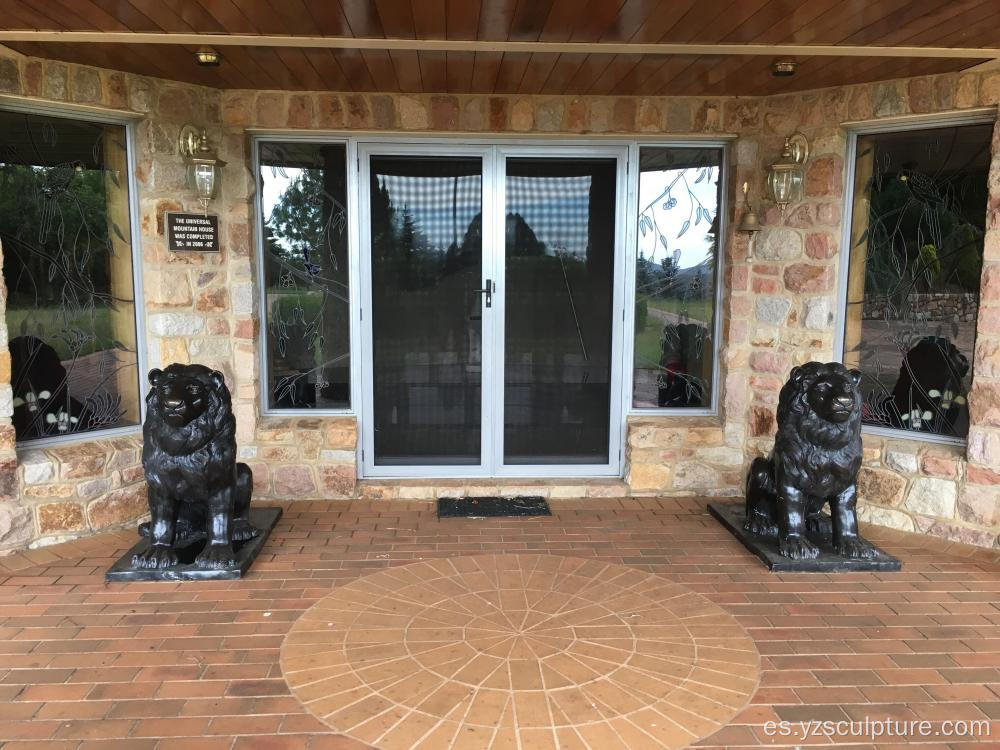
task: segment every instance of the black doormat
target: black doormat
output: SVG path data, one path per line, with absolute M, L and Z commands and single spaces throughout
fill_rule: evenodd
M 881 572 L 893 572 L 901 570 L 901 561 L 876 547 L 877 556 L 869 559 L 856 559 L 844 558 L 835 552 L 828 537 L 809 533 L 808 538 L 821 549 L 818 558 L 803 560 L 793 560 L 780 554 L 776 537 L 763 537 L 746 531 L 743 527 L 745 516 L 745 501 L 733 502 L 713 502 L 708 505 L 709 512 L 751 552 L 757 556 L 772 572 L 815 572 L 828 573 L 876 571 Z
M 438 498 L 438 518 L 459 517 L 494 517 L 517 516 L 547 516 L 551 513 L 546 501 L 542 496 L 492 497 L 485 496 L 481 497 Z

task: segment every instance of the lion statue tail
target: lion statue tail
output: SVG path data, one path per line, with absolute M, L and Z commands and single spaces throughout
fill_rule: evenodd
M 745 491 L 746 505 L 745 530 L 755 534 L 768 536 L 777 535 L 776 509 L 777 505 L 773 458 L 756 457 L 752 463 L 748 473 Z

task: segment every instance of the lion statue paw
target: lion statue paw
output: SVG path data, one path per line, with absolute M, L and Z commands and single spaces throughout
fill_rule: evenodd
M 178 564 L 179 560 L 177 555 L 172 547 L 161 545 L 151 545 L 147 550 L 134 556 L 132 560 L 132 567 L 139 569 L 162 569 L 172 567 Z
M 820 551 L 818 547 L 804 537 L 794 535 L 790 535 L 779 540 L 779 551 L 784 556 L 795 560 L 814 559 L 818 556 Z
M 871 544 L 859 537 L 842 537 L 835 545 L 836 552 L 844 557 L 855 559 L 870 559 L 876 556 L 877 552 Z
M 204 549 L 196 558 L 195 563 L 199 568 L 208 569 L 223 569 L 235 567 L 236 562 L 234 554 L 230 545 L 226 544 L 207 544 Z

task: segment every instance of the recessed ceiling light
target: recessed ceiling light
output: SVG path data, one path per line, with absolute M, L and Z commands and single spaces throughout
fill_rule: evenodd
M 795 75 L 798 63 L 793 60 L 779 60 L 772 63 L 771 68 L 773 77 L 789 77 Z
M 206 47 L 198 50 L 195 53 L 196 60 L 199 65 L 209 67 L 219 66 L 222 57 L 214 49 Z

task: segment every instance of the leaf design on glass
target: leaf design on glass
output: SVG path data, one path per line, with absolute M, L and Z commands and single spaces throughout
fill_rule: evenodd
M 690 226 L 690 220 L 685 220 L 681 227 L 681 228 L 677 236 L 679 238 L 685 234 L 688 230 Z
M 121 242 L 127 243 L 127 241 L 119 226 L 115 222 L 111 222 L 112 230 Z

